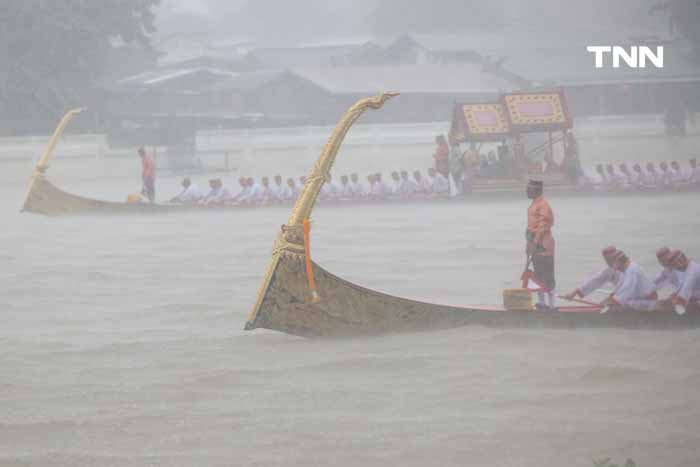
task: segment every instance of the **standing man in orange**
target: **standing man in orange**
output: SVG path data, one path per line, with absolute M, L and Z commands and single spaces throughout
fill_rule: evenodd
M 155 202 L 155 162 L 153 156 L 147 153 L 143 147 L 138 148 L 138 155 L 140 156 L 142 163 L 142 179 L 143 183 L 142 194 L 146 196 L 151 203 Z
M 530 180 L 527 189 L 527 196 L 532 202 L 528 210 L 528 216 L 526 236 L 527 242 L 526 251 L 533 264 L 535 275 L 546 290 L 538 292 L 538 298 L 537 309 L 552 310 L 556 308 L 555 299 L 555 289 L 556 283 L 555 279 L 554 266 L 555 243 L 551 230 L 554 224 L 554 214 L 549 204 L 543 195 L 543 181 Z

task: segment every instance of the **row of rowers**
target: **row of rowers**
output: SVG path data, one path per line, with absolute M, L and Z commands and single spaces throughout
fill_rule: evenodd
M 684 171 L 677 161 L 671 161 L 670 166 L 665 162 L 661 162 L 657 171 L 655 164 L 650 162 L 643 168 L 639 163 L 633 164 L 631 171 L 625 163 L 620 164 L 617 171 L 613 164 L 600 164 L 596 165 L 596 171 L 600 179 L 600 185 L 621 188 L 677 188 L 700 184 L 700 170 L 695 159 L 691 159 L 689 163 L 690 167 L 689 171 Z
M 683 252 L 664 247 L 657 251 L 657 258 L 662 270 L 653 279 L 648 277 L 640 266 L 634 262 L 622 251 L 611 246 L 601 251 L 607 267 L 595 275 L 574 291 L 563 297 L 573 301 L 578 297 L 583 298 L 605 286 L 612 286 L 613 290 L 601 304 L 613 308 L 628 308 L 638 310 L 674 310 L 700 312 L 700 265 L 695 261 L 689 260 Z M 661 299 L 658 293 L 667 288 L 673 289 L 667 298 Z
M 392 196 L 444 196 L 448 194 L 449 186 L 447 179 L 433 168 L 429 168 L 427 178 L 418 171 L 414 171 L 412 178 L 407 171 L 392 172 L 390 185 L 383 180 L 381 172 L 367 175 L 367 184 L 363 183 L 357 174 L 343 175 L 338 182 L 331 176 L 323 186 L 320 196 L 320 200 L 359 199 L 380 199 Z M 171 199 L 171 203 L 208 205 L 213 204 L 228 204 L 257 205 L 292 202 L 298 197 L 307 177 L 299 176 L 298 183 L 292 178 L 288 178 L 285 183 L 280 175 L 276 175 L 272 180 L 263 176 L 259 183 L 251 177 L 242 177 L 238 180 L 240 187 L 239 193 L 234 194 L 225 186 L 220 178 L 209 180 L 210 190 L 205 195 L 189 177 L 182 180 L 182 190 L 178 195 Z

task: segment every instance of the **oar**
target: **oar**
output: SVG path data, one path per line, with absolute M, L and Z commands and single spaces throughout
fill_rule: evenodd
M 601 308 L 602 306 L 598 303 L 582 299 L 574 298 L 566 298 L 568 297 L 561 295 L 556 296 L 560 299 L 561 299 L 577 303 L 588 305 L 592 307 L 594 307 Z
M 558 298 L 572 302 L 581 304 L 586 306 L 590 309 L 599 311 L 600 313 L 604 313 L 604 306 L 598 303 L 586 300 L 574 298 L 567 298 L 566 296 L 558 295 Z

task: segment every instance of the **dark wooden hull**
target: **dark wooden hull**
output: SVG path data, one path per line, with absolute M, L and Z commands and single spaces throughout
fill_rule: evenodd
M 585 312 L 547 312 L 494 310 L 476 307 L 457 307 L 426 303 L 392 296 L 364 288 L 344 280 L 313 264 L 314 276 L 321 300 L 312 303 L 305 273 L 303 255 L 284 251 L 272 264 L 272 273 L 263 296 L 246 325 L 246 329 L 265 328 L 306 337 L 348 337 L 437 330 L 473 325 L 500 328 L 550 328 L 571 329 L 590 328 L 661 329 L 686 329 L 700 326 L 700 314 L 677 315 L 673 312 L 641 312 L 633 311 L 611 312 L 605 314 Z
M 59 216 L 89 214 L 149 214 L 181 211 L 195 209 L 195 206 L 116 202 L 97 200 L 68 193 L 56 187 L 44 175 L 37 175 L 21 211 L 50 216 Z
M 68 193 L 55 186 L 43 175 L 37 175 L 23 207 L 22 211 L 49 216 L 63 216 L 87 214 L 120 215 L 127 214 L 151 214 L 180 212 L 197 210 L 224 211 L 247 209 L 255 209 L 251 206 L 227 205 L 206 206 L 171 204 L 128 203 L 97 200 Z M 464 196 L 450 198 L 445 197 L 388 198 L 380 199 L 321 201 L 319 207 L 338 207 L 368 204 L 414 204 L 437 203 L 464 203 L 497 199 L 522 197 L 525 193 L 520 185 L 504 181 L 503 183 L 491 182 L 477 186 L 474 192 Z M 584 196 L 655 196 L 667 194 L 688 192 L 695 193 L 700 192 L 700 187 L 688 187 L 672 190 L 653 190 L 637 191 L 631 190 L 609 191 L 577 188 L 569 185 L 558 184 L 550 187 L 547 191 L 547 196 L 553 198 L 569 196 L 579 197 Z M 269 206 L 280 206 L 278 203 Z

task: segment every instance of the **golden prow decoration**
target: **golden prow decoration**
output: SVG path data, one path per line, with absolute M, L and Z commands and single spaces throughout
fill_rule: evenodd
M 26 210 L 31 196 L 37 185 L 37 181 L 44 178 L 49 166 L 49 161 L 57 144 L 64 132 L 67 126 L 73 118 L 83 112 L 86 108 L 77 108 L 67 112 L 62 118 L 51 137 L 47 147 L 36 165 L 29 184 L 28 192 L 23 209 L 23 211 Z
M 254 306 L 248 317 L 245 329 L 253 329 L 260 310 L 280 260 L 285 255 L 292 255 L 297 259 L 305 257 L 304 236 L 304 220 L 309 219 L 324 183 L 328 180 L 330 171 L 335 162 L 337 154 L 348 132 L 357 119 L 369 109 L 379 110 L 390 99 L 398 95 L 398 93 L 387 92 L 373 97 L 363 99 L 355 103 L 343 116 L 334 129 L 317 161 L 312 169 L 298 198 L 293 207 L 289 220 L 278 235 L 273 249 L 272 258 L 266 272 Z M 309 299 L 315 301 L 319 298 L 315 293 Z

